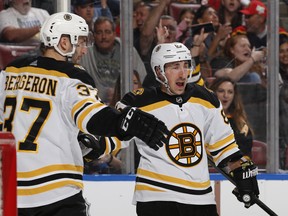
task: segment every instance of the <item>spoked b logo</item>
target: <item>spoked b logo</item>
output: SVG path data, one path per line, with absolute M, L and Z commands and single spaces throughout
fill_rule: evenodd
M 202 134 L 198 127 L 192 124 L 188 123 L 184 123 L 179 125 L 178 125 L 171 130 L 172 135 L 168 137 L 169 142 L 166 146 L 166 150 L 171 160 L 177 164 L 181 166 L 189 167 L 194 166 L 200 162 L 203 155 Z

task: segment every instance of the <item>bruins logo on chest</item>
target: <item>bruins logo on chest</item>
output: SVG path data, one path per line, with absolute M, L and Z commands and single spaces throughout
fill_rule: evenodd
M 168 137 L 169 142 L 166 146 L 166 150 L 171 160 L 177 164 L 181 166 L 190 167 L 194 166 L 200 162 L 202 158 L 203 154 L 202 135 L 200 129 L 196 126 L 192 124 L 188 123 L 184 123 L 174 127 L 171 131 L 172 135 Z

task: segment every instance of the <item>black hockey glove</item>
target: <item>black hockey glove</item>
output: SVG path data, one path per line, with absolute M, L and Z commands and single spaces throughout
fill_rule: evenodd
M 87 148 L 90 149 L 94 149 L 91 151 L 87 151 L 87 154 L 84 154 L 84 156 L 88 155 L 92 155 L 91 153 L 93 152 L 93 154 L 94 159 L 96 159 L 103 154 L 106 148 L 105 142 L 103 138 L 102 140 L 101 137 L 97 138 L 94 136 L 93 135 L 81 132 L 80 131 L 77 138 L 80 145 L 80 146 L 83 145 Z M 83 149 L 82 147 L 82 151 L 83 153 Z
M 161 121 L 152 115 L 134 107 L 125 107 L 122 112 L 122 117 L 120 120 L 120 132 L 121 136 L 120 139 L 125 140 L 129 140 L 134 136 L 140 139 L 146 143 L 150 147 L 156 150 L 163 146 L 163 143 L 167 143 L 167 137 L 170 133 L 165 124 Z
M 244 207 L 248 208 L 253 205 L 256 202 L 254 201 L 257 196 L 258 199 L 259 191 L 258 184 L 256 176 L 257 176 L 258 172 L 258 168 L 254 165 L 252 161 L 246 161 L 241 164 L 241 167 L 237 168 L 234 170 L 230 172 L 230 174 L 235 182 L 236 183 L 236 187 L 232 192 L 237 198 L 240 202 L 244 202 Z

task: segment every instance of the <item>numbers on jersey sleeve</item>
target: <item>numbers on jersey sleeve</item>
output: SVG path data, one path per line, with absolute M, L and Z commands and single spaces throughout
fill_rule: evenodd
M 88 87 L 85 85 L 81 84 L 77 86 L 78 93 L 83 96 L 90 96 L 90 91 Z
M 93 96 L 97 99 L 99 100 L 98 95 L 98 90 L 95 88 L 89 87 L 85 85 L 81 84 L 79 84 L 78 86 L 77 84 L 77 88 L 76 86 L 79 95 L 84 96 Z
M 38 110 L 38 114 L 31 124 L 31 125 L 28 129 L 25 138 L 21 141 L 19 143 L 18 150 L 21 151 L 28 151 L 33 152 L 37 151 L 38 147 L 37 139 L 42 129 L 48 118 L 51 111 L 51 102 L 48 100 L 41 100 L 30 98 L 23 98 L 20 108 L 19 112 L 24 112 L 28 114 L 34 109 Z M 13 129 L 13 122 L 15 114 L 17 101 L 15 97 L 7 97 L 5 101 L 4 108 L 4 112 L 8 111 L 7 107 L 11 107 L 11 111 L 8 118 L 4 120 L 4 128 L 8 131 L 12 131 Z

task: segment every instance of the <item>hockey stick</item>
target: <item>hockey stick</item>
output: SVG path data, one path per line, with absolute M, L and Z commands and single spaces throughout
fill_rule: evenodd
M 220 168 L 216 166 L 211 156 L 208 155 L 208 160 L 211 165 L 220 173 L 228 180 L 234 185 L 236 186 L 236 184 L 235 182 L 230 175 Z M 260 207 L 267 213 L 271 216 L 279 216 L 276 213 L 265 204 L 257 197 L 255 195 L 254 199 L 255 203 Z

